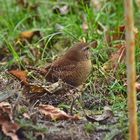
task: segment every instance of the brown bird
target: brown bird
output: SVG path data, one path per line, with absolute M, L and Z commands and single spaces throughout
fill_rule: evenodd
M 60 79 L 68 84 L 73 86 L 76 87 L 80 85 L 84 82 L 85 82 L 91 70 L 91 64 L 90 53 L 89 48 L 95 44 L 94 42 L 90 43 L 78 42 L 80 43 L 76 43 L 72 48 L 68 49 L 68 50 L 64 55 L 57 59 L 45 68 L 41 68 L 41 69 L 29 67 L 30 69 L 38 71 L 38 72 L 46 77 L 47 81 L 51 82 L 55 82 L 59 80 Z

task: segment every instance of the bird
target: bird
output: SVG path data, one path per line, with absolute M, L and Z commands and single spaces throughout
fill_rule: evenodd
M 67 84 L 74 87 L 77 87 L 83 84 L 86 80 L 91 71 L 92 66 L 91 59 L 90 47 L 93 46 L 94 46 L 95 42 L 88 43 L 84 42 L 77 42 L 79 43 L 75 43 L 73 47 L 69 48 L 64 55 L 61 56 L 55 60 L 50 64 L 44 68 L 39 68 L 27 67 L 30 69 L 34 70 L 38 72 L 46 78 L 48 82 L 52 82 L 52 83 L 56 82 L 60 79 Z

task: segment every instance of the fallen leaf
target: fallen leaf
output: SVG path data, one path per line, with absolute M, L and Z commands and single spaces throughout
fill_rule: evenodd
M 62 87 L 64 83 L 60 80 L 58 82 L 51 84 L 51 83 L 47 86 L 42 84 L 36 83 L 30 83 L 28 77 L 27 78 L 27 73 L 26 71 L 16 70 L 9 70 L 11 71 L 7 71 L 14 76 L 19 80 L 25 85 L 25 87 L 30 95 L 28 94 L 28 95 L 31 99 L 32 97 L 37 98 L 40 96 L 42 96 L 42 94 L 47 93 L 52 93 L 58 90 L 64 88 Z M 39 68 L 29 67 L 28 65 L 28 68 L 35 70 L 40 70 Z
M 30 83 L 29 87 L 30 93 L 34 94 L 32 93 L 38 94 L 36 93 L 41 94 L 49 92 L 45 87 L 42 86 L 44 85 L 39 85 L 36 83 Z
M 3 133 L 7 136 L 10 136 L 12 140 L 19 140 L 18 135 L 17 137 L 16 132 L 19 128 L 19 125 L 13 122 L 5 121 L 4 122 L 2 125 L 2 129 Z
M 140 83 L 137 82 L 135 83 L 137 92 L 140 92 Z M 127 85 L 126 83 L 125 85 Z
M 124 41 L 123 45 L 122 43 L 115 45 L 113 45 L 113 42 L 116 41 L 123 40 L 125 41 L 125 27 L 126 26 L 122 25 L 118 27 L 116 27 L 118 28 L 113 31 L 109 31 L 111 30 L 106 31 L 105 37 L 107 44 L 111 47 L 116 48 L 116 51 L 112 53 L 111 54 L 108 61 L 104 64 L 103 69 L 108 71 L 109 70 L 113 70 L 115 72 L 118 67 L 120 63 L 121 62 L 123 61 L 126 55 L 126 45 Z M 137 28 L 134 28 L 135 39 L 139 37 L 136 36 L 138 36 L 138 32 Z
M 23 117 L 26 119 L 30 119 L 30 115 L 27 113 L 23 113 Z
M 120 63 L 121 62 L 124 60 L 126 53 L 126 46 L 121 44 L 122 45 L 119 45 L 113 47 L 118 49 L 116 52 L 112 53 L 108 61 L 104 64 L 103 69 L 107 71 L 112 69 L 114 72 L 115 72 L 118 67 L 118 66 Z
M 25 41 L 31 42 L 34 36 L 40 37 L 41 35 L 39 30 L 34 30 L 36 31 L 25 31 L 21 33 L 20 34 L 16 42 L 16 44 L 19 44 L 21 42 L 22 43 L 27 42 Z
M 13 75 L 23 83 L 23 84 L 28 85 L 29 85 L 27 78 L 27 72 L 26 71 L 16 70 L 12 70 L 8 71 L 8 72 Z
M 103 114 L 99 115 L 94 115 L 90 116 L 86 115 L 86 119 L 91 122 L 98 122 L 103 123 L 104 122 L 112 119 L 114 115 L 111 109 L 107 106 L 106 107 L 105 105 Z
M 112 46 L 113 41 L 121 40 L 125 40 L 125 25 L 121 25 L 119 26 L 115 29 L 114 30 L 110 30 L 110 29 L 105 31 L 105 40 L 109 46 Z M 136 27 L 133 29 L 135 36 L 136 39 L 138 36 L 138 30 Z
M 35 93 L 34 95 L 35 97 L 35 94 L 39 93 L 39 94 L 43 95 L 41 94 L 45 93 L 49 91 L 44 87 L 42 85 L 38 85 L 37 83 L 32 84 L 34 83 L 29 83 L 28 77 L 27 76 L 27 72 L 26 71 L 16 70 L 12 70 L 8 72 L 17 78 L 17 79 L 21 81 L 21 83 L 23 83 L 26 87 L 24 88 L 27 88 L 29 94 L 30 92 L 30 94 L 33 93 L 31 94 Z
M 63 111 L 58 108 L 55 107 L 51 105 L 39 105 L 38 109 L 40 113 L 44 114 L 47 119 L 56 120 L 76 120 L 74 121 L 81 119 L 77 116 L 73 116 L 69 115 Z
M 12 114 L 13 116 L 11 106 L 8 102 L 1 102 L 0 105 L 0 125 L 2 130 L 5 135 L 11 137 L 12 140 L 19 140 L 19 139 L 16 133 L 19 128 L 20 128 L 19 125 L 12 120 Z
M 69 12 L 69 6 L 68 5 L 60 6 L 58 6 L 58 5 L 54 7 L 53 10 L 54 13 L 62 15 L 67 15 Z
M 0 108 L 2 111 L 7 113 L 9 115 L 7 116 L 11 118 L 12 117 L 12 113 L 11 106 L 8 102 L 1 102 L 0 104 Z M 2 120 L 1 118 L 0 121 Z

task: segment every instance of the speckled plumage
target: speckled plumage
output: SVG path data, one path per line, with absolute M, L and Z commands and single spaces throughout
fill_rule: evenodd
M 48 66 L 46 68 L 42 69 L 42 68 L 37 70 L 36 67 L 34 70 L 36 70 L 41 74 L 44 75 L 47 80 L 47 81 L 51 82 L 55 82 L 59 80 L 60 79 L 68 84 L 72 85 L 72 86 L 76 87 L 80 85 L 85 82 L 91 70 L 91 62 L 89 48 L 91 45 L 92 44 L 82 42 L 76 43 L 72 48 L 68 49 L 68 50 L 64 55 L 57 59 Z
M 89 47 L 88 43 L 81 42 L 76 44 L 75 43 L 74 47 L 70 48 L 65 54 L 53 62 L 52 64 L 45 68 L 46 72 L 46 74 L 45 75 L 48 81 L 55 82 L 59 80 L 57 79 L 61 79 L 65 82 L 73 86 L 78 86 L 85 82 L 91 70 L 91 63 L 90 56 Z

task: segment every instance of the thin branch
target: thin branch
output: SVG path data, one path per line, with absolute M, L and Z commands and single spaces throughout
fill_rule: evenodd
M 129 124 L 130 140 L 138 140 L 138 134 L 137 117 L 136 94 L 136 90 L 135 86 L 136 78 L 135 61 L 135 45 L 134 28 L 133 11 L 133 5 L 132 0 L 125 0 L 125 11 L 126 29 L 126 51 L 127 73 L 127 83 L 128 101 L 128 110 Z

